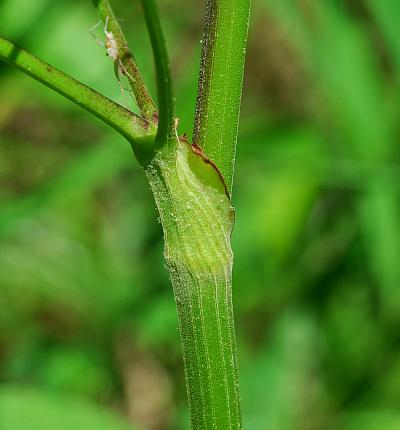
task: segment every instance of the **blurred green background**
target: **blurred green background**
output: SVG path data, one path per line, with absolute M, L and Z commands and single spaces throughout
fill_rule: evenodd
M 400 2 L 396 0 L 254 0 L 233 197 L 237 216 L 233 242 L 235 255 L 234 292 L 244 424 L 250 430 L 391 430 L 400 429 L 400 173 L 398 156 L 400 76 Z M 0 429 L 9 430 L 91 429 L 96 430 L 176 430 L 189 428 L 181 356 L 173 296 L 162 258 L 161 231 L 151 193 L 126 141 L 79 108 L 6 65 L 0 63 Z M 87 32 L 98 21 L 90 0 L 0 0 L 0 33 L 115 100 L 123 103 L 110 60 Z M 203 5 L 195 1 L 159 0 L 173 66 L 180 131 L 191 133 L 199 60 Z M 112 1 L 148 83 L 154 95 L 152 55 L 138 2 Z

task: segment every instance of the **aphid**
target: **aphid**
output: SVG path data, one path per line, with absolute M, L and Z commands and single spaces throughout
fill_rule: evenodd
M 126 69 L 121 60 L 119 53 L 117 42 L 112 32 L 108 30 L 109 17 L 107 16 L 104 27 L 105 43 L 94 36 L 94 32 L 100 24 L 99 22 L 89 30 L 90 34 L 94 37 L 98 44 L 105 48 L 107 52 L 106 53 L 112 60 L 114 64 L 114 72 L 121 90 L 122 95 L 125 99 L 124 90 L 121 83 L 121 75 L 126 76 L 128 80 L 134 81 L 134 79 L 129 73 Z

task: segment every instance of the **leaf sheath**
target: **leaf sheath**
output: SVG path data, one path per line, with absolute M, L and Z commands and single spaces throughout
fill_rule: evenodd
M 165 255 L 175 294 L 184 359 L 191 420 L 193 430 L 205 430 L 214 429 L 235 430 L 242 429 L 241 424 L 233 315 L 232 308 L 232 255 L 230 240 L 233 223 L 233 210 L 220 178 L 215 171 L 209 169 L 204 160 L 191 150 L 191 146 L 183 142 L 178 142 L 177 151 L 169 154 L 160 152 L 146 169 L 147 175 L 156 201 L 164 231 Z

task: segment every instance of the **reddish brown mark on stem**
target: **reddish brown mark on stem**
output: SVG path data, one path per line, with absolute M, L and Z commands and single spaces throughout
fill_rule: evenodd
M 204 152 L 202 148 L 198 145 L 194 143 L 190 143 L 187 137 L 186 133 L 183 134 L 183 135 L 179 137 L 179 141 L 184 143 L 188 145 L 193 153 L 198 156 L 203 160 L 203 162 L 209 165 L 214 169 L 221 181 L 223 185 L 225 192 L 229 199 L 230 199 L 230 195 L 224 178 L 222 174 L 215 163 L 209 158 L 207 156 Z

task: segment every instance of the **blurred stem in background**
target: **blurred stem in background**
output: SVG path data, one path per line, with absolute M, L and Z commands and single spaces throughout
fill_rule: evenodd
M 192 146 L 185 137 L 179 138 L 176 131 L 172 85 L 167 52 L 157 9 L 153 0 L 141 0 L 153 48 L 156 70 L 159 113 L 155 108 L 108 0 L 94 0 L 95 4 L 104 24 L 105 47 L 114 64 L 117 77 L 121 74 L 127 76 L 142 117 L 139 117 L 4 39 L 0 39 L 0 58 L 8 62 L 86 109 L 120 132 L 131 144 L 138 160 L 144 168 L 157 204 L 164 232 L 165 256 L 175 293 L 183 351 L 192 429 L 242 429 L 239 399 L 238 376 L 232 302 L 232 269 L 233 259 L 230 242 L 234 216 L 230 201 L 249 15 L 250 0 L 211 0 L 207 1 L 195 127 L 195 142 Z

